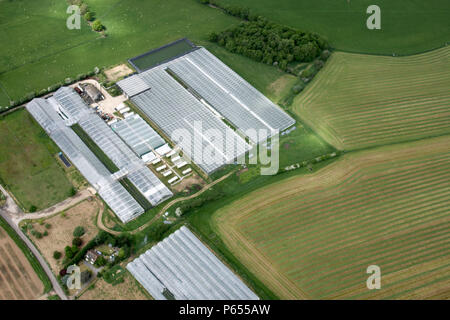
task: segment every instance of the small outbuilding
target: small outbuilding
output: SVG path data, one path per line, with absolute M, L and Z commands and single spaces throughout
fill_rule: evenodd
M 96 251 L 92 250 L 90 250 L 86 253 L 85 260 L 91 264 L 94 264 L 100 255 Z
M 104 99 L 104 97 L 100 91 L 93 85 L 89 83 L 89 84 L 86 85 L 85 90 L 85 91 L 90 98 L 95 102 L 96 102 L 100 101 Z

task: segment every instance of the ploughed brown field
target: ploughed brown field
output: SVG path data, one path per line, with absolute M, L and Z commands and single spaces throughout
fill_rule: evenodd
M 39 298 L 43 293 L 43 285 L 25 256 L 20 249 L 8 235 L 4 229 L 0 228 L 0 300 L 29 300 Z

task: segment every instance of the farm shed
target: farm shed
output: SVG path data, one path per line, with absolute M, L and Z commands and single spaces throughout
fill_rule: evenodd
M 89 84 L 86 85 L 84 89 L 88 96 L 95 102 L 97 102 L 103 100 L 104 98 L 101 92 L 93 85 L 89 83 Z
M 173 195 L 172 193 L 145 164 L 99 116 L 92 111 L 72 88 L 62 87 L 49 100 L 35 99 L 27 105 L 27 109 L 68 157 L 116 214 L 124 222 L 128 222 L 144 212 L 143 208 L 118 180 L 125 177 L 149 202 L 153 207 Z M 72 129 L 66 126 L 77 123 L 84 132 L 103 152 L 114 164 L 120 170 L 112 174 L 105 166 L 92 152 Z M 64 121 L 55 111 L 63 109 L 67 112 L 68 118 Z
M 168 299 L 167 291 L 177 300 L 258 300 L 257 296 L 194 235 L 189 229 L 183 226 L 178 230 L 127 265 L 127 269 L 156 300 L 164 300 Z
M 164 145 L 165 142 L 158 133 L 154 130 L 137 114 L 133 114 L 125 119 L 114 123 L 111 127 L 125 142 L 136 154 L 142 158 L 144 155 Z
M 203 48 L 198 48 L 159 65 L 118 82 L 119 87 L 130 97 L 132 102 L 168 136 L 173 138 L 173 142 L 180 147 L 184 154 L 198 164 L 201 169 L 209 175 L 226 164 L 234 163 L 235 160 L 246 153 L 251 148 L 241 136 L 222 121 L 223 117 L 229 121 L 242 133 L 248 136 L 252 144 L 263 142 L 278 132 L 286 129 L 294 124 L 295 120 L 277 106 L 207 50 Z M 213 139 L 204 133 L 210 131 L 218 132 L 230 143 L 224 144 L 217 139 Z M 209 150 L 213 150 L 206 155 L 198 150 Z M 198 146 L 193 144 L 193 140 L 201 141 Z

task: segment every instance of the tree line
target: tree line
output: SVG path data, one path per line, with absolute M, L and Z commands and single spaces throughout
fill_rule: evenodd
M 278 66 L 282 70 L 286 71 L 289 63 L 296 62 L 310 62 L 321 55 L 322 51 L 328 49 L 329 46 L 326 40 L 317 34 L 298 30 L 272 22 L 263 17 L 259 16 L 253 20 L 241 22 L 238 26 L 231 28 L 220 33 L 211 33 L 209 37 L 210 41 L 215 42 L 224 47 L 231 52 L 241 54 L 252 59 L 266 64 Z

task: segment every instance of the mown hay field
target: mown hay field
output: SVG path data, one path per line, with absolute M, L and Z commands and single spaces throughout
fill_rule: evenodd
M 438 137 L 425 140 L 351 153 L 343 156 L 332 164 L 311 175 L 298 176 L 286 179 L 258 190 L 220 209 L 213 215 L 212 224 L 231 251 L 278 296 L 285 299 L 345 299 L 450 298 L 450 160 L 449 137 Z M 368 265 L 378 265 L 381 269 L 382 278 L 380 290 L 368 290 L 366 285 Z
M 35 272 L 27 259 L 20 249 L 9 236 L 5 230 L 0 227 L 0 300 L 26 300 L 35 299 L 42 295 L 44 287 L 41 281 Z
M 412 140 L 450 133 L 450 46 L 427 53 L 406 57 L 387 57 L 352 54 L 340 52 L 334 53 L 324 68 L 307 88 L 294 102 L 294 111 L 326 140 L 339 149 L 351 150 Z

